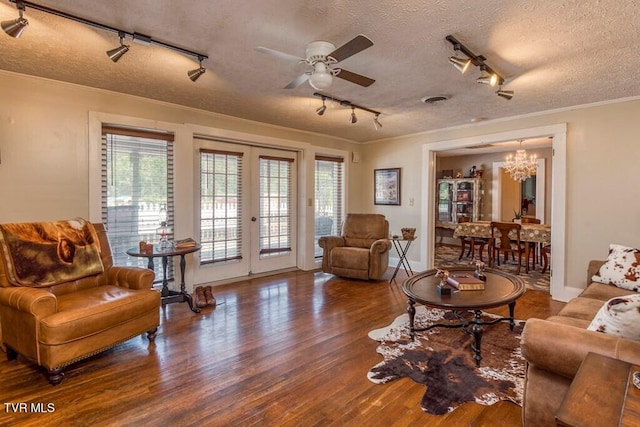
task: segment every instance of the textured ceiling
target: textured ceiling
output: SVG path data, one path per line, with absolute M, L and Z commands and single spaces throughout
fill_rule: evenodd
M 1 69 L 106 89 L 174 103 L 246 119 L 340 137 L 361 142 L 468 124 L 473 120 L 489 120 L 578 105 L 640 95 L 637 71 L 640 67 L 640 9 L 634 0 L 488 0 L 471 2 L 462 0 L 397 0 L 385 1 L 357 0 L 311 1 L 287 0 L 239 1 L 111 0 L 105 3 L 93 0 L 36 0 L 32 2 L 130 32 L 139 32 L 161 41 L 208 55 L 206 74 L 194 83 L 185 74 L 198 64 L 190 57 L 156 46 L 144 46 L 125 40 L 132 48 L 118 63 L 112 63 L 104 52 L 118 46 L 118 35 L 27 8 L 25 15 L 30 24 L 19 40 L 0 34 Z M 348 123 L 350 110 L 333 104 L 322 117 L 314 114 L 321 101 L 312 96 L 314 90 L 306 83 L 291 91 L 282 88 L 303 71 L 300 64 L 254 51 L 258 45 L 303 57 L 306 44 L 314 40 L 327 40 L 339 46 L 361 33 L 368 36 L 375 45 L 339 63 L 348 70 L 376 79 L 368 89 L 337 78 L 326 94 L 379 111 L 383 128 L 375 131 L 371 114 L 357 111 L 358 123 Z M 475 83 L 480 71 L 475 68 L 462 75 L 447 63 L 453 52 L 445 37 L 451 33 L 474 53 L 485 55 L 487 64 L 507 79 L 503 89 L 516 91 L 510 102 L 493 94 L 496 89 Z M 0 21 L 18 17 L 14 3 L 0 0 Z M 431 105 L 419 101 L 424 96 L 445 95 L 449 100 Z

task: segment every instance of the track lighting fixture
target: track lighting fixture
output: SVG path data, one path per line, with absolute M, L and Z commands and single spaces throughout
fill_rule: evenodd
M 192 70 L 188 71 L 187 76 L 194 82 L 203 74 L 207 71 L 206 70 L 202 65 L 202 61 L 203 59 L 202 57 L 198 57 L 199 64 L 199 68 Z
M 13 20 L 1 21 L 0 25 L 5 33 L 10 36 L 14 38 L 19 38 L 24 30 L 28 24 L 28 20 L 23 17 L 23 13 L 25 9 L 25 7 L 22 1 L 16 1 L 16 6 L 18 10 L 19 14 L 19 18 Z
M 497 92 L 496 90 L 496 94 L 501 97 L 507 100 L 513 99 L 514 93 L 513 91 L 503 90 L 501 86 Z
M 355 112 L 355 107 L 353 106 L 351 106 L 352 112 L 349 119 L 350 123 L 355 124 L 357 122 L 357 118 Z
M 106 52 L 108 56 L 113 62 L 117 62 L 129 49 L 129 46 L 124 44 L 124 33 L 120 31 L 119 35 L 120 41 L 120 46 L 114 49 L 110 50 Z
M 445 37 L 447 41 L 452 44 L 455 52 L 460 52 L 466 56 L 468 60 L 458 58 L 454 56 L 449 58 L 449 62 L 460 71 L 464 73 L 470 64 L 480 68 L 482 72 L 482 75 L 475 82 L 488 85 L 495 87 L 496 85 L 501 86 L 504 82 L 504 78 L 497 73 L 485 63 L 486 59 L 484 56 L 475 54 L 451 35 Z M 513 97 L 513 91 L 503 91 L 500 89 L 497 93 L 501 96 L 510 99 Z
M 130 37 L 134 42 L 146 45 L 155 45 L 181 53 L 198 59 L 200 63 L 200 68 L 187 72 L 193 82 L 207 70 L 201 65 L 203 60 L 209 57 L 206 55 L 163 42 L 155 40 L 148 36 L 142 34 L 129 32 L 122 30 L 100 23 L 73 15 L 31 2 L 20 0 L 8 0 L 15 3 L 20 15 L 18 19 L 7 21 L 2 21 L 0 25 L 6 34 L 17 39 L 29 23 L 23 16 L 23 13 L 27 7 L 80 23 L 98 29 L 118 34 L 120 41 L 120 46 L 114 49 L 107 51 L 107 54 L 112 61 L 116 62 L 129 50 L 129 46 L 123 43 L 124 37 Z
M 327 107 L 326 107 L 325 103 L 326 97 L 322 96 L 322 106 L 316 109 L 316 113 L 321 116 L 325 113 Z
M 382 128 L 382 124 L 379 122 L 378 118 L 380 114 L 381 113 L 376 113 L 373 120 L 375 130 L 380 130 L 378 129 Z
M 370 113 L 374 115 L 374 126 L 376 129 L 382 128 L 382 125 L 378 119 L 381 113 L 377 111 L 352 103 L 346 100 L 342 100 L 334 97 L 317 92 L 312 95 L 322 99 L 323 105 L 316 110 L 317 115 L 323 115 L 326 109 L 325 103 L 327 100 L 336 103 L 343 107 L 350 108 L 352 111 L 349 117 L 349 123 L 354 124 L 358 121 L 355 111 L 357 109 Z

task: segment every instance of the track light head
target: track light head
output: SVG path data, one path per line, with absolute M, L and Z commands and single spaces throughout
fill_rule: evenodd
M 512 99 L 514 95 L 514 91 L 504 90 L 503 91 L 501 87 L 496 93 L 499 96 L 507 100 L 511 100 Z
M 188 71 L 187 76 L 194 82 L 203 74 L 207 71 L 206 70 L 205 68 L 201 66 L 201 67 L 198 68 L 193 70 Z
M 483 75 L 476 79 L 476 83 L 489 85 L 494 88 L 496 85 L 502 85 L 503 81 L 501 77 L 498 76 L 495 72 L 491 72 L 487 74 L 487 69 L 485 65 L 481 65 L 481 71 Z
M 118 62 L 118 61 L 123 55 L 129 51 L 129 46 L 124 44 L 124 33 L 120 31 L 119 35 L 120 39 L 120 46 L 106 52 L 109 58 L 114 62 Z
M 489 74 L 480 77 L 476 79 L 476 82 L 481 84 L 485 84 L 489 85 L 493 87 L 497 85 L 499 79 L 497 75 L 495 74 Z
M 467 71 L 469 67 L 472 63 L 471 59 L 458 58 L 458 57 L 453 56 L 449 58 L 449 63 L 451 64 L 459 71 L 463 74 Z
M 382 128 L 382 124 L 380 123 L 378 119 L 379 115 L 379 113 L 375 115 L 373 121 L 375 130 L 380 130 L 378 129 Z
M 466 72 L 472 63 L 472 59 L 467 56 L 467 58 L 459 58 L 455 56 L 451 56 L 453 57 L 449 57 L 449 63 L 455 67 L 459 71 L 463 74 Z M 455 42 L 454 46 L 454 50 L 457 54 L 457 52 L 461 51 L 461 45 Z
M 355 112 L 355 107 L 352 106 L 352 112 L 349 119 L 350 123 L 355 124 L 357 122 L 357 118 Z
M 200 76 L 204 74 L 207 70 L 202 66 L 202 62 L 203 58 L 202 57 L 198 57 L 199 63 L 199 68 L 192 70 L 188 71 L 187 76 L 194 82 L 196 82 Z
M 316 113 L 321 116 L 325 113 L 326 109 L 327 108 L 325 104 L 325 99 L 326 99 L 323 95 L 322 100 L 322 106 L 316 109 Z
M 19 38 L 27 26 L 29 21 L 23 17 L 23 12 L 25 9 L 23 2 L 17 0 L 16 5 L 19 12 L 19 18 L 13 20 L 1 21 L 0 25 L 5 33 L 10 36 L 14 38 Z
M 118 61 L 124 54 L 128 52 L 129 48 L 129 46 L 123 44 L 118 47 L 114 49 L 110 50 L 106 52 L 109 58 L 114 62 L 118 62 Z

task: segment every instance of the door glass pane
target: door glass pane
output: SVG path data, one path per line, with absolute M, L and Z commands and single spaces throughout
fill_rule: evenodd
M 236 153 L 206 151 L 200 153 L 201 166 L 200 199 L 201 263 L 206 263 L 237 260 L 242 259 L 242 231 L 240 219 L 242 215 L 242 188 L 241 184 L 242 162 L 242 153 Z
M 292 232 L 291 228 L 292 202 L 292 160 L 267 157 L 259 157 L 259 184 L 260 188 L 259 203 L 259 253 L 262 258 L 291 252 L 291 244 Z

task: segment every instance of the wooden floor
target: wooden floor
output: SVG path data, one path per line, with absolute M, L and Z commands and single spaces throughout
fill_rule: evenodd
M 365 377 L 369 369 L 382 359 L 375 351 L 376 342 L 366 336 L 370 330 L 385 326 L 406 310 L 406 300 L 399 283 L 350 281 L 318 272 L 292 272 L 213 288 L 219 305 L 200 314 L 192 313 L 185 304 L 172 304 L 162 308 L 160 328 L 155 344 L 149 345 L 144 336 L 137 337 L 113 349 L 70 367 L 62 384 L 51 387 L 38 368 L 21 357 L 16 362 L 0 357 L 0 401 L 5 404 L 0 416 L 0 425 L 85 425 L 314 426 L 408 426 L 519 425 L 521 411 L 512 403 L 499 403 L 489 408 L 469 402 L 447 416 L 430 416 L 422 411 L 419 403 L 425 388 L 406 378 L 384 385 L 373 384 Z M 529 291 L 517 302 L 516 318 L 546 317 L 557 312 L 563 306 L 542 292 Z M 44 413 L 30 412 L 31 403 L 43 403 Z M 29 412 L 16 412 L 20 403 L 26 403 Z

